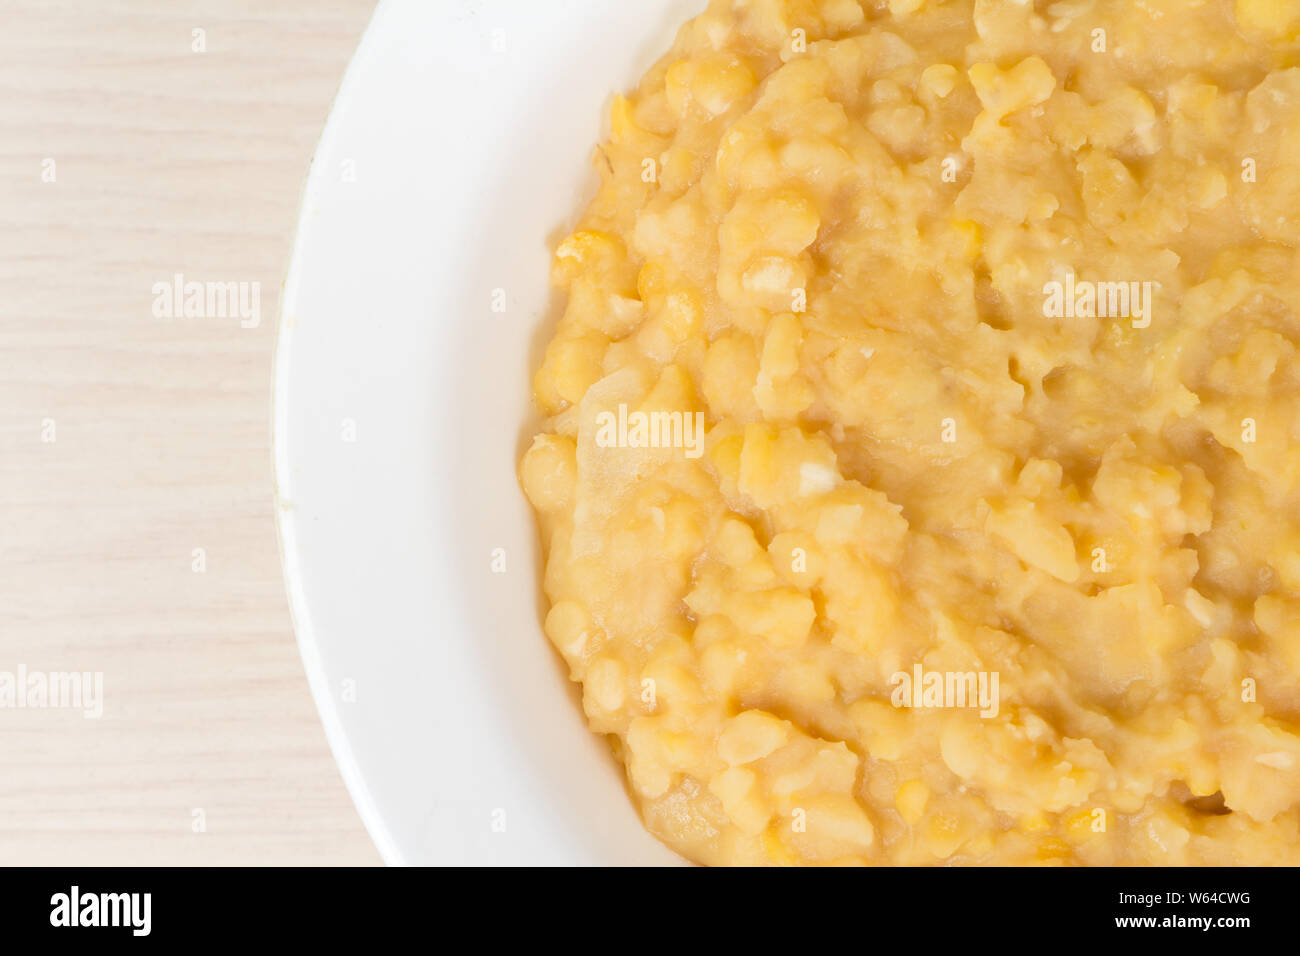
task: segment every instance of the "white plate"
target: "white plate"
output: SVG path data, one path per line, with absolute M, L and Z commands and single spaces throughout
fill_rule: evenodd
M 532 517 L 515 479 L 517 458 L 532 433 L 528 385 L 554 304 L 547 284 L 551 242 L 573 224 L 594 181 L 589 159 L 604 127 L 611 91 L 629 88 L 669 46 L 676 27 L 702 10 L 704 0 L 443 0 L 384 0 L 351 64 L 312 166 L 285 292 L 275 372 L 274 439 L 279 521 L 288 591 L 303 659 L 337 761 L 355 802 L 384 859 L 393 864 L 653 864 L 681 861 L 643 831 L 607 746 L 585 728 L 574 686 L 541 633 L 537 543 Z M 491 309 L 497 289 L 505 289 L 506 313 Z M 505 554 L 506 573 L 493 572 L 493 554 Z

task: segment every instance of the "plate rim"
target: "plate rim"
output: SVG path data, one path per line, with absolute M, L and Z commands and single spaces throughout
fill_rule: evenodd
M 285 317 L 294 313 L 304 256 L 303 238 L 311 221 L 311 200 L 320 193 L 324 167 L 323 158 L 330 153 L 381 28 L 394 8 L 391 0 L 379 0 L 346 66 L 303 178 L 288 260 L 283 279 L 272 350 L 271 368 L 270 437 L 272 490 L 278 548 L 291 626 L 310 690 L 330 751 L 350 798 L 385 866 L 407 866 L 399 845 L 384 820 L 361 771 L 329 687 L 320 648 L 310 617 L 294 523 L 296 516 L 291 496 L 285 492 L 291 469 L 288 459 L 289 350 L 284 347 Z

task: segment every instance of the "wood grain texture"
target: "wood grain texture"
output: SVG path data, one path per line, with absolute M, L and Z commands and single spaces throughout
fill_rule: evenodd
M 307 165 L 346 63 L 374 6 L 374 0 L 0 0 L 0 671 L 103 671 L 105 712 L 99 721 L 67 709 L 0 709 L 0 864 L 367 864 L 379 862 L 330 756 L 294 643 L 282 582 L 273 516 L 269 436 L 270 368 L 278 301 Z M 260 325 L 243 329 L 238 318 L 156 318 L 152 288 L 177 273 L 198 281 L 260 282 Z M 206 573 L 191 570 L 195 548 L 206 554 Z M 207 832 L 194 833 L 193 811 L 202 808 Z M 195 29 L 205 32 L 206 52 L 192 51 Z M 42 181 L 52 159 L 55 182 Z

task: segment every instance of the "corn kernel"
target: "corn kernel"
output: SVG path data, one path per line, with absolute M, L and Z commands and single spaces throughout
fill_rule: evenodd
M 905 782 L 897 790 L 895 801 L 895 805 L 903 819 L 908 825 L 914 826 L 921 820 L 930 796 L 930 791 L 927 785 L 918 779 Z
M 591 620 L 586 608 L 574 601 L 560 601 L 552 607 L 545 620 L 544 630 L 555 646 L 567 656 L 580 656 L 588 643 Z
M 934 64 L 924 70 L 921 75 L 921 84 L 940 98 L 946 98 L 955 87 L 960 75 L 958 70 L 954 66 L 947 64 Z
M 527 496 L 535 508 L 544 513 L 556 513 L 569 507 L 577 482 L 576 444 L 571 437 L 543 433 L 536 438 L 521 462 L 521 483 Z
M 751 710 L 741 713 L 731 720 L 719 736 L 716 747 L 719 758 L 734 766 L 751 763 L 767 756 L 783 745 L 790 737 L 791 725 L 769 713 Z
M 627 667 L 621 660 L 602 655 L 593 660 L 588 667 L 584 687 L 586 699 L 594 703 L 601 710 L 612 713 L 621 710 L 626 699 Z
M 1300 5 L 1292 0 L 1236 0 L 1235 11 L 1237 22 L 1244 31 L 1264 34 L 1271 38 L 1294 38 L 1300 23 Z

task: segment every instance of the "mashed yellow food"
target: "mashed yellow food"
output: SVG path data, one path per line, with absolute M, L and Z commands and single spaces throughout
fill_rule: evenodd
M 522 484 L 541 518 L 548 633 L 581 684 L 592 730 L 611 735 L 648 829 L 692 860 L 714 864 L 1300 863 L 1300 43 L 1299 0 L 714 0 L 630 97 L 614 99 L 611 137 L 596 154 L 601 190 L 553 264 L 569 302 L 534 383 L 546 426 L 521 463 Z

